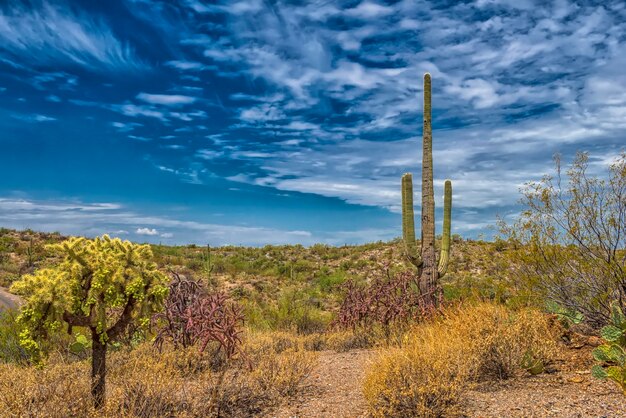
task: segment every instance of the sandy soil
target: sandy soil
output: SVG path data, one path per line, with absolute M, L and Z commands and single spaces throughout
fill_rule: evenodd
M 589 370 L 592 364 L 591 353 L 593 346 L 585 344 L 575 343 L 563 352 L 563 356 L 554 366 L 552 372 L 536 376 L 524 375 L 505 381 L 482 383 L 467 391 L 460 405 L 464 418 L 536 418 L 540 417 L 579 418 L 626 418 L 626 397 L 610 382 L 599 381 L 591 376 Z M 371 350 L 356 350 L 345 353 L 322 352 L 316 369 L 304 382 L 300 396 L 268 414 L 264 417 L 295 418 L 327 417 L 332 418 L 367 417 L 366 404 L 362 394 L 362 383 L 367 364 L 376 354 Z
M 296 417 L 300 418 L 313 417 L 330 417 L 335 418 L 366 417 L 366 405 L 361 391 L 364 374 L 367 363 L 375 354 L 373 350 L 354 350 L 343 353 L 339 353 L 332 351 L 325 351 L 321 353 L 316 368 L 303 384 L 303 390 L 297 399 L 292 400 L 277 410 L 271 412 L 265 417 Z

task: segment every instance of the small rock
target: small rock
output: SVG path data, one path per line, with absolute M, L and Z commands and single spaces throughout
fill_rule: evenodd
M 595 347 L 599 346 L 603 343 L 602 339 L 596 336 L 590 336 L 587 340 L 587 344 L 590 346 Z

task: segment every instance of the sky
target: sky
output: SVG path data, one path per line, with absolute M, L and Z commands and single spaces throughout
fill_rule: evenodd
M 626 145 L 626 4 L 622 1 L 585 2 L 512 0 L 442 1 L 361 1 L 197 0 L 23 1 L 0 1 L 0 226 L 94 236 L 106 233 L 135 241 L 170 244 L 250 245 L 323 243 L 337 245 L 392 239 L 400 235 L 400 175 L 415 172 L 416 196 L 420 193 L 423 73 L 433 74 L 433 133 L 435 194 L 440 232 L 443 181 L 448 178 L 454 183 L 452 232 L 467 237 L 491 236 L 497 216 L 512 220 L 519 212 L 519 187 L 553 170 L 552 155 L 560 152 L 567 163 L 578 150 L 590 152 L 592 169 L 600 173 Z

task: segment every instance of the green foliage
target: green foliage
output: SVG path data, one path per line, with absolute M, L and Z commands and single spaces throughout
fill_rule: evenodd
M 325 293 L 329 293 L 334 290 L 337 290 L 341 284 L 342 284 L 346 281 L 347 277 L 345 271 L 339 270 L 331 274 L 324 274 L 316 280 L 321 291 Z
M 16 320 L 17 313 L 11 309 L 6 311 L 0 312 L 0 362 L 9 363 L 23 363 L 28 360 L 28 356 L 25 350 L 20 344 L 20 327 Z
M 74 341 L 70 344 L 68 348 L 70 352 L 76 355 L 81 355 L 85 353 L 92 345 L 91 341 L 84 335 L 80 333 L 76 333 Z
M 577 325 L 583 322 L 584 318 L 583 314 L 579 312 L 566 308 L 553 301 L 546 301 L 546 310 L 551 313 L 555 314 L 559 320 L 563 325 L 567 327 L 571 324 Z
M 615 382 L 626 396 L 626 318 L 617 304 L 613 304 L 611 308 L 612 314 L 612 323 L 601 329 L 601 336 L 607 342 L 595 349 L 592 354 L 594 358 L 599 364 L 594 365 L 592 369 L 592 375 L 597 378 L 602 379 L 609 379 Z
M 82 238 L 71 238 L 59 244 L 49 245 L 48 250 L 58 255 L 60 261 L 54 266 L 39 269 L 33 274 L 28 274 L 12 284 L 11 290 L 25 298 L 26 302 L 17 320 L 23 327 L 20 333 L 20 343 L 35 361 L 40 361 L 45 347 L 41 344 L 58 332 L 65 323 L 70 334 L 73 326 L 87 328 L 91 333 L 92 356 L 92 394 L 95 408 L 101 408 L 105 403 L 106 354 L 108 346 L 118 344 L 124 333 L 131 326 L 141 327 L 148 325 L 151 315 L 160 308 L 167 293 L 167 277 L 157 269 L 157 265 L 152 260 L 152 251 L 149 245 L 139 245 L 117 239 L 111 239 L 106 235 L 92 240 Z

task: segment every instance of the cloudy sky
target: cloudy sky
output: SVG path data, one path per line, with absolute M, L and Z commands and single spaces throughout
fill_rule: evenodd
M 472 2 L 399 0 L 305 1 L 256 0 L 219 2 L 198 0 L 24 1 L 0 2 L 0 226 L 89 235 L 108 233 L 138 241 L 200 244 L 357 243 L 399 236 L 400 174 L 421 172 L 422 74 L 429 71 L 433 78 L 433 116 L 436 199 L 440 203 L 444 178 L 453 179 L 453 232 L 470 237 L 487 234 L 497 214 L 509 218 L 518 212 L 519 186 L 551 170 L 553 153 L 560 152 L 566 161 L 579 149 L 591 152 L 593 166 L 600 169 L 626 145 L 626 8 L 623 1 L 586 2 L 511 0 L 479 0 Z

